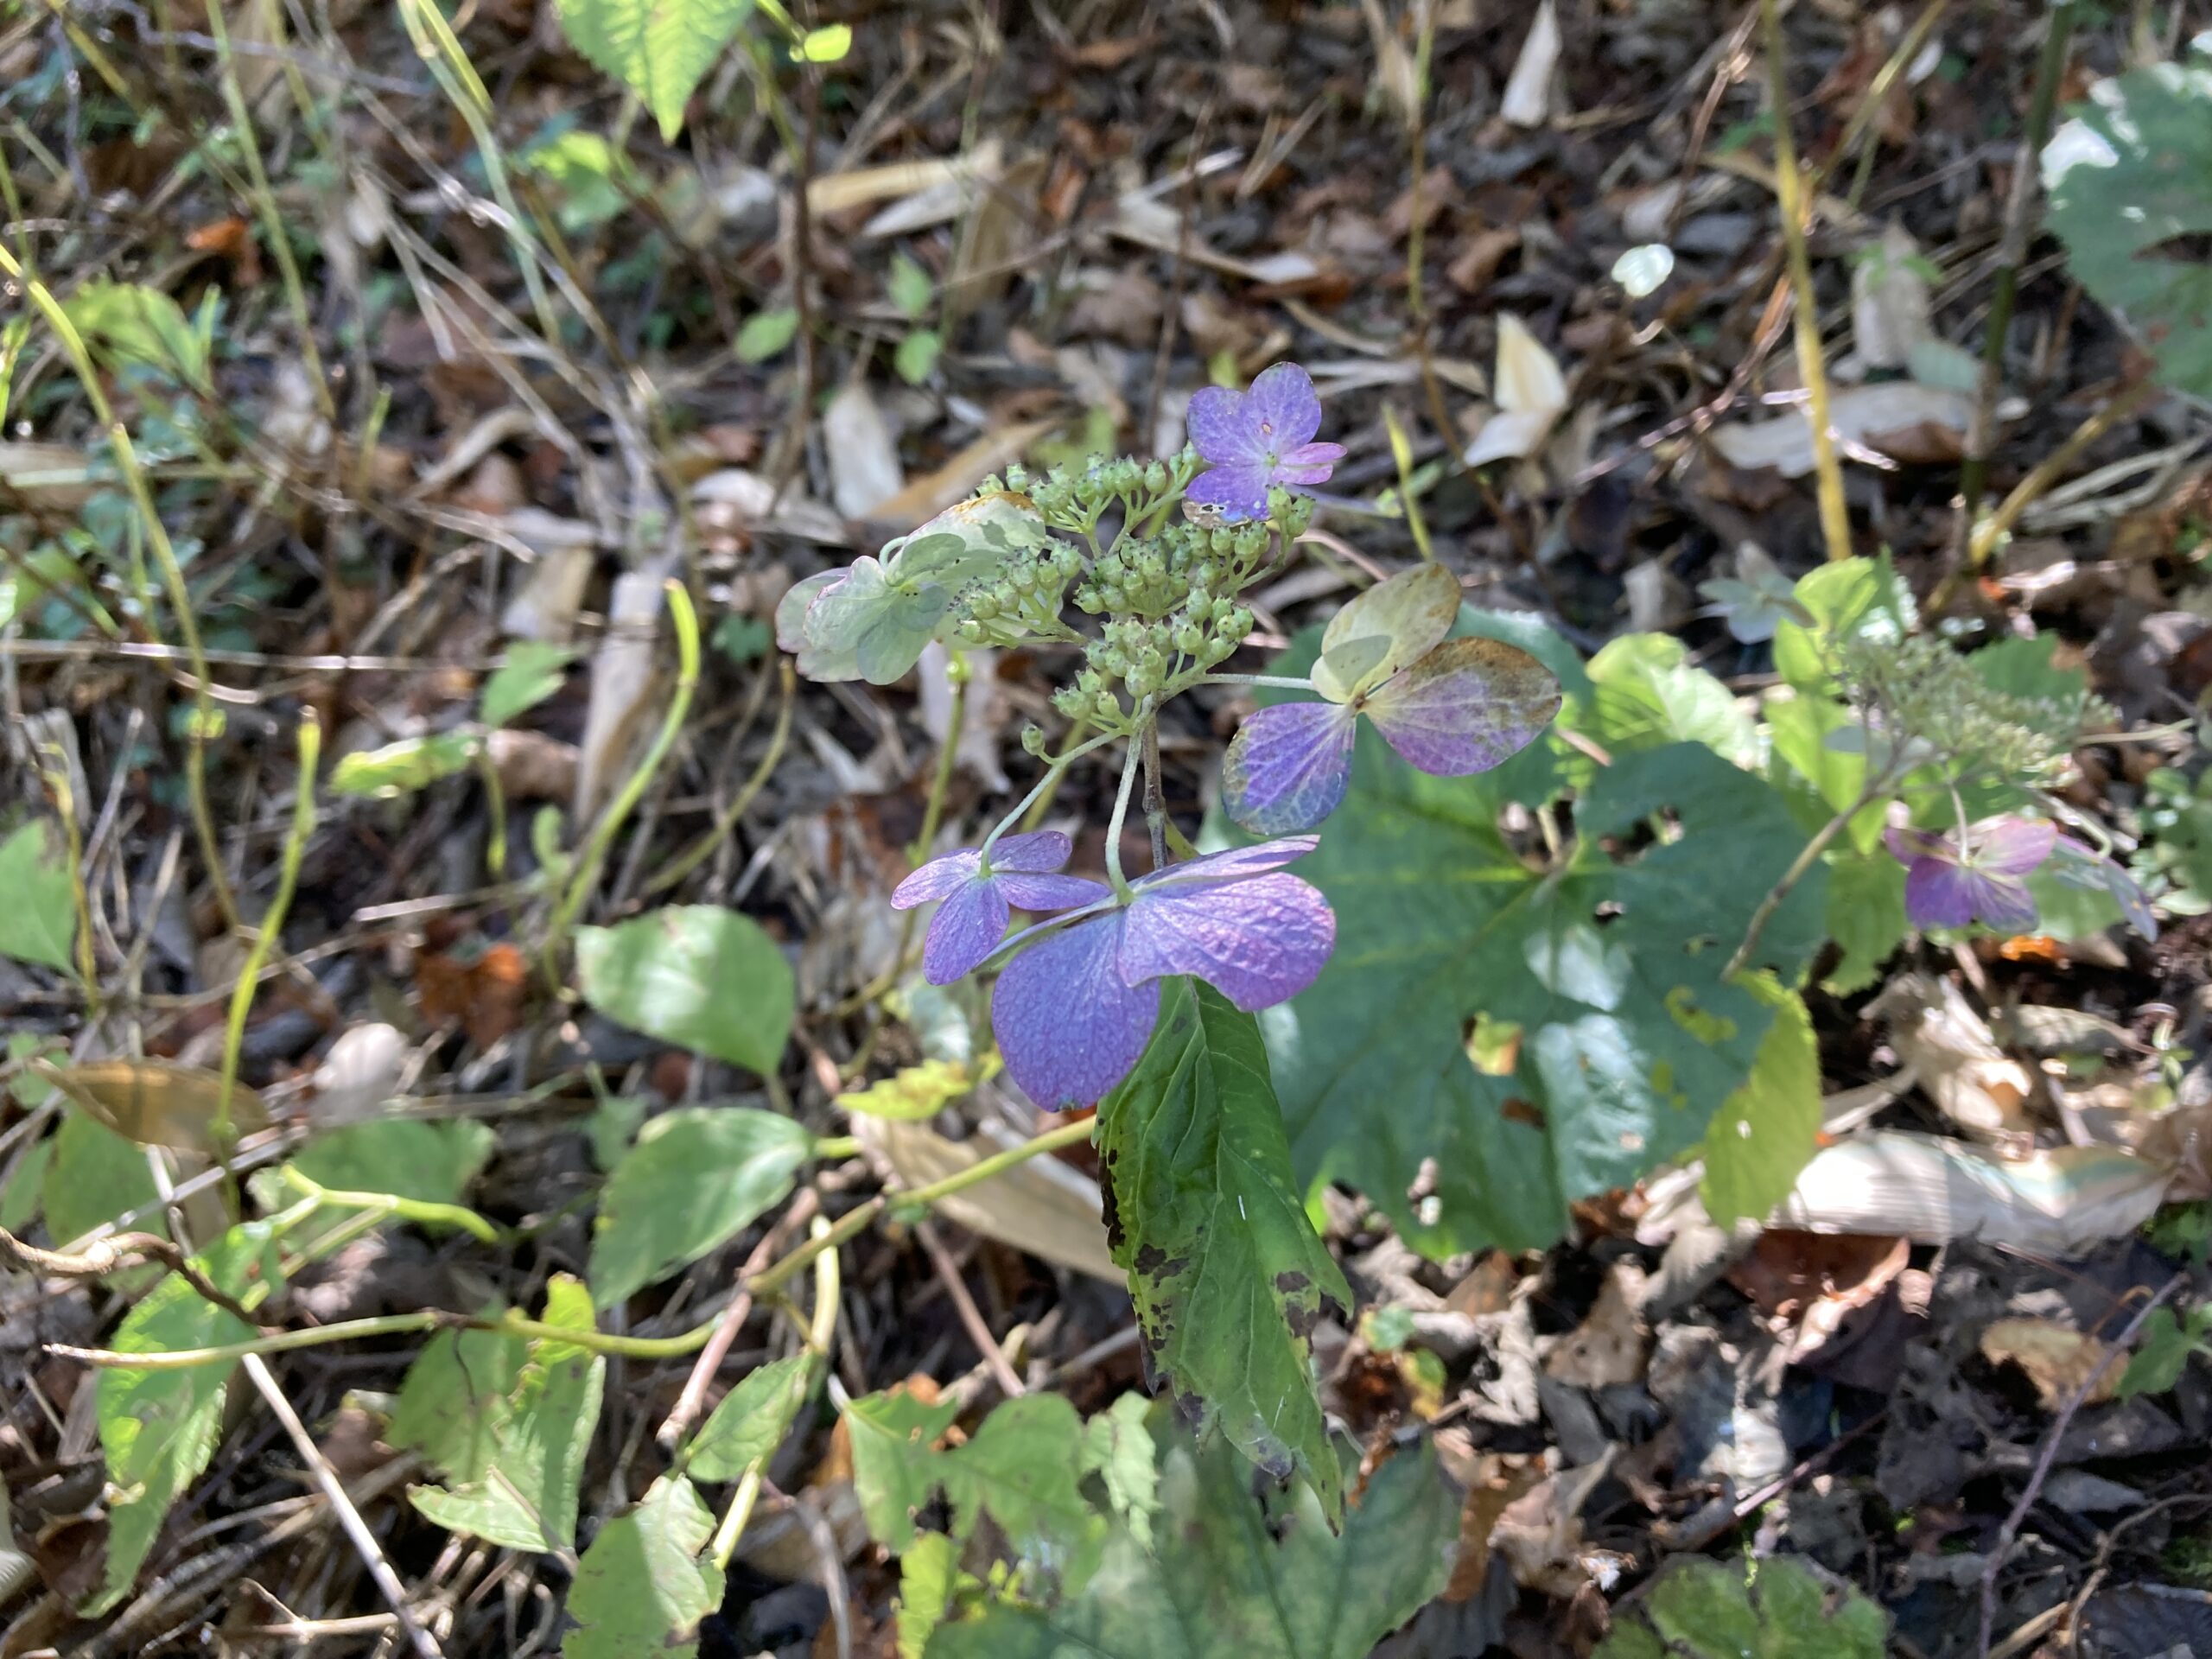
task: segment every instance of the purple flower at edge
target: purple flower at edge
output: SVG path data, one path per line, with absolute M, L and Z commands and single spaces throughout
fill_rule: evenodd
M 1208 982 L 1239 1008 L 1250 1013 L 1287 1001 L 1313 984 L 1334 947 L 1335 918 L 1319 891 L 1281 868 L 1313 849 L 1317 838 L 1300 836 L 1201 857 L 1137 879 L 1131 902 L 1049 932 L 1007 963 L 993 995 L 992 1024 L 1008 1074 L 1041 1107 L 1052 1109 L 1096 1103 L 1129 1074 L 1143 1054 L 1157 1018 L 1161 976 L 1187 974 Z
M 1967 830 L 1963 848 L 1958 834 L 1894 825 L 1884 833 L 1889 851 L 1907 867 L 1906 916 L 1917 927 L 1961 928 L 1979 921 L 2000 932 L 2017 935 L 2035 926 L 2038 909 L 2023 879 L 2047 861 L 2057 841 L 2056 828 L 2048 823 L 2004 816 L 1982 820 Z
M 971 971 L 991 954 L 1006 933 L 1013 908 L 1040 912 L 1076 908 L 1111 897 L 1106 886 L 1087 879 L 1054 874 L 1065 866 L 1073 849 L 1069 836 L 1056 830 L 1006 836 L 993 847 L 988 871 L 978 849 L 962 849 L 930 861 L 906 877 L 891 896 L 893 908 L 906 909 L 933 900 L 943 901 L 925 939 L 924 976 L 931 984 L 950 983 Z
M 1340 444 L 1313 442 L 1320 424 L 1321 407 L 1309 373 L 1297 364 L 1283 363 L 1267 369 L 1242 394 L 1216 386 L 1202 389 L 1192 398 L 1186 420 L 1191 442 L 1211 468 L 1192 482 L 1185 494 L 1188 501 L 1217 506 L 1234 517 L 1257 518 L 1267 516 L 1268 490 L 1276 484 L 1297 491 L 1326 481 L 1345 451 Z

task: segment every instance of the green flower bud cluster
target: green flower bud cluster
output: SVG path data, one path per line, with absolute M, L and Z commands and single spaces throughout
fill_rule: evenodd
M 1859 636 L 1837 640 L 1838 669 L 1845 688 L 1876 726 L 1898 741 L 1911 742 L 1948 771 L 1975 772 L 2025 784 L 2046 782 L 2064 767 L 2077 739 L 2086 732 L 2108 726 L 2116 717 L 2107 704 L 2082 690 L 2052 696 L 2024 696 L 1996 688 L 1973 662 L 1937 635 L 1916 632 L 1898 640 Z
M 970 644 L 1010 645 L 1024 643 L 1039 636 L 1065 638 L 1068 631 L 1059 619 L 1068 585 L 1083 573 L 1084 562 L 1081 550 L 1069 543 L 1055 541 L 1032 555 L 1014 558 L 996 571 L 966 586 L 957 598 L 961 638 Z

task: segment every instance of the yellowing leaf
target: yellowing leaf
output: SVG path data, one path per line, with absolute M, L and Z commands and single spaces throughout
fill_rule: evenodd
M 999 1068 L 995 1054 L 975 1073 L 963 1061 L 931 1059 L 906 1069 L 863 1090 L 838 1095 L 836 1103 L 848 1110 L 899 1122 L 925 1120 L 966 1094 Z
M 1323 635 L 1322 653 L 1312 673 L 1315 688 L 1332 702 L 1346 703 L 1370 690 L 1442 640 L 1449 633 L 1460 608 L 1461 591 L 1457 578 L 1441 564 L 1426 562 L 1394 575 L 1353 598 L 1332 618 Z

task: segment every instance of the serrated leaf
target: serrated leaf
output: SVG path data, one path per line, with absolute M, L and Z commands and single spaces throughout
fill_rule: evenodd
M 1660 1579 L 1631 1621 L 1624 1617 L 1593 1659 L 1646 1659 L 1670 1652 L 1693 1659 L 1734 1659 L 1751 1654 L 1764 1659 L 1882 1659 L 1887 1643 L 1886 1620 L 1878 1606 L 1854 1588 L 1845 1586 L 1839 1604 L 1830 1611 L 1826 1590 L 1805 1567 L 1786 1556 L 1770 1556 L 1744 1567 L 1726 1566 L 1698 1557 L 1680 1558 Z
M 1107 1213 L 1113 1259 L 1128 1272 L 1150 1370 L 1166 1382 L 1186 1419 L 1204 1432 L 1217 1427 L 1241 1452 L 1280 1482 L 1299 1472 L 1314 1487 L 1332 1522 L 1343 1513 L 1338 1467 L 1316 1390 L 1309 1334 L 1326 1310 L 1349 1310 L 1351 1290 L 1308 1218 L 1296 1185 L 1258 1024 L 1207 985 L 1178 978 L 1163 988 L 1160 1019 L 1139 1068 L 1099 1106 L 1100 1146 L 1110 1198 Z
M 0 843 L 0 892 L 8 894 L 8 902 L 0 907 L 0 954 L 75 974 L 73 950 L 77 923 L 73 885 L 60 836 L 42 819 L 34 819 L 21 825 Z
M 1701 1196 L 1711 1217 L 1725 1228 L 1742 1219 L 1762 1220 L 1787 1197 L 1817 1147 L 1822 1116 L 1818 1044 L 1802 999 L 1764 975 L 1747 979 L 1745 986 L 1777 1010 L 1747 1078 L 1715 1115 L 1704 1139 Z
M 577 931 L 576 964 L 580 988 L 586 1000 L 611 1020 L 661 1040 L 766 1074 L 777 1066 L 791 1032 L 796 1003 L 793 971 L 776 943 L 750 918 L 716 906 L 665 907 L 607 928 L 587 927 Z
M 573 1548 L 581 1477 L 604 1391 L 605 1359 L 588 1350 L 556 1338 L 532 1338 L 500 1420 L 491 1427 L 492 1449 L 479 1480 L 447 1488 L 423 1486 L 410 1489 L 410 1503 L 437 1525 L 510 1548 L 541 1551 Z M 542 1323 L 587 1332 L 594 1327 L 589 1295 L 580 1281 L 557 1274 L 549 1283 Z
M 931 1406 L 906 1393 L 886 1393 L 851 1402 L 846 1411 L 853 1449 L 855 1488 L 872 1537 L 897 1554 L 915 1540 L 913 1516 L 942 1488 L 950 1506 L 953 1538 L 965 1542 L 987 1513 L 1015 1554 L 1053 1573 L 1066 1573 L 1096 1549 L 1104 1526 L 1084 1500 L 1077 1485 L 1083 1426 L 1072 1406 L 1058 1395 L 1034 1394 L 1006 1402 L 993 1410 L 967 1444 L 943 1452 L 933 1448 L 959 1413 L 957 1401 Z
M 209 378 L 206 342 L 175 299 L 165 293 L 140 284 L 96 279 L 80 285 L 63 303 L 71 322 L 99 359 L 109 365 L 135 363 L 157 368 L 194 386 L 204 386 Z
M 480 698 L 480 721 L 487 727 L 502 727 L 556 692 L 563 683 L 565 669 L 575 655 L 570 647 L 546 641 L 518 639 L 509 645 L 503 661 L 485 683 Z
M 782 307 L 755 313 L 741 326 L 732 349 L 741 361 L 749 364 L 762 363 L 788 349 L 796 337 L 800 320 L 796 308 Z
M 1800 788 L 1817 802 L 1819 810 L 1808 814 L 1808 827 L 1812 829 L 1858 800 L 1865 784 L 1866 760 L 1863 751 L 1839 749 L 1830 740 L 1836 734 L 1856 725 L 1847 708 L 1833 698 L 1802 694 L 1770 699 L 1764 709 L 1772 760 L 1769 775 L 1779 786 Z M 1887 801 L 1874 801 L 1857 812 L 1847 827 L 1846 848 L 1865 852 L 1879 846 Z
M 918 1122 L 929 1118 L 973 1090 L 981 1080 L 998 1070 L 995 1056 L 988 1058 L 979 1074 L 963 1061 L 938 1059 L 925 1060 L 861 1090 L 836 1096 L 835 1103 L 849 1111 L 893 1122 Z
M 446 732 L 404 740 L 373 750 L 354 752 L 340 758 L 328 780 L 333 792 L 340 796 L 370 798 L 389 798 L 418 791 L 440 780 L 465 771 L 473 764 L 480 740 L 466 732 Z
M 2154 64 L 2092 86 L 2092 101 L 2056 133 L 2041 155 L 2051 226 L 2066 246 L 2075 273 L 2098 300 L 2124 314 L 2141 335 L 2165 384 L 2200 397 L 2212 396 L 2212 264 L 2197 251 L 2212 226 L 2212 62 Z
M 379 1193 L 429 1203 L 458 1204 L 492 1150 L 495 1137 L 490 1125 L 471 1121 L 435 1122 L 414 1119 L 390 1119 L 353 1123 L 316 1138 L 290 1160 L 302 1173 L 322 1186 L 338 1190 Z
M 54 1153 L 41 1189 L 41 1204 L 50 1239 L 61 1249 L 108 1222 L 148 1205 L 156 1206 L 132 1226 L 165 1236 L 168 1226 L 158 1207 L 159 1195 L 142 1150 L 89 1116 L 74 1111 L 66 1114 L 54 1141 Z
M 815 1357 L 804 1351 L 761 1366 L 751 1372 L 720 1402 L 683 1456 L 681 1466 L 702 1481 L 728 1481 L 739 1479 L 752 1465 L 765 1459 L 783 1441 L 811 1391 L 815 1378 Z
M 114 1607 L 130 1592 L 174 1499 L 206 1468 L 219 1440 L 225 1391 L 238 1361 L 169 1370 L 103 1369 L 98 1375 L 96 1412 L 111 1489 L 107 1551 L 101 1586 L 79 1610 L 92 1618 Z M 111 1344 L 118 1352 L 158 1352 L 234 1344 L 254 1337 L 255 1332 L 233 1314 L 207 1301 L 181 1278 L 168 1273 L 124 1318 Z M 260 1302 L 276 1288 L 275 1227 L 265 1221 L 235 1226 L 194 1260 L 211 1281 L 248 1306 Z
M 1614 753 L 1686 741 L 1700 743 L 1740 766 L 1756 764 L 1760 749 L 1755 722 L 1726 684 L 1689 661 L 1683 642 L 1668 634 L 1627 634 L 1608 643 L 1586 665 L 1593 690 L 1587 699 L 1570 702 L 1558 716 L 1563 725 L 1580 731 Z
M 947 1535 L 932 1533 L 920 1535 L 900 1559 L 899 1592 L 895 1605 L 898 1659 L 924 1659 L 928 1640 L 942 1622 L 957 1592 L 978 1582 L 958 1568 L 959 1546 Z
M 893 253 L 887 279 L 887 294 L 893 306 L 910 321 L 918 321 L 926 314 L 934 302 L 936 289 L 935 281 L 921 264 L 902 250 Z
M 634 92 L 658 121 L 664 140 L 672 143 L 682 127 L 686 103 L 752 10 L 751 0 L 558 0 L 558 12 L 563 29 L 581 55 Z
M 1363 746 L 1350 795 L 1298 872 L 1331 898 L 1339 928 L 1333 958 L 1313 988 L 1263 1019 L 1300 1183 L 1338 1179 L 1360 1187 L 1426 1251 L 1543 1247 L 1560 1234 L 1571 1200 L 1627 1185 L 1701 1141 L 1713 1110 L 1747 1077 L 1773 1014 L 1750 990 L 1719 977 L 1758 906 L 1808 838 L 1779 792 L 1699 744 L 1624 753 L 1597 774 L 1574 811 L 1579 841 L 1560 869 L 1536 869 L 1496 827 L 1503 798 L 1487 779 L 1429 779 Z M 1816 865 L 1770 918 L 1751 962 L 1792 983 L 1826 938 L 1827 870 Z M 1464 1051 L 1470 1022 L 1484 1014 L 1526 1032 L 1510 1076 L 1482 1073 Z M 1404 1195 L 1426 1170 L 1434 1171 L 1434 1197 L 1418 1210 Z M 1639 845 L 1656 822 L 1666 826 L 1655 842 Z
M 606 1184 L 592 1244 L 588 1273 L 595 1306 L 617 1306 L 641 1287 L 715 1249 L 786 1196 L 811 1151 L 814 1140 L 803 1126 L 776 1113 L 745 1108 L 684 1108 L 648 1121 Z
M 1439 1476 L 1433 1451 L 1424 1445 L 1391 1458 L 1371 1477 L 1337 1536 L 1310 1489 L 1301 1485 L 1280 1514 L 1267 1513 L 1251 1491 L 1249 1468 L 1218 1440 L 1197 1450 L 1177 1439 L 1162 1459 L 1162 1535 L 1173 1543 L 1156 1559 L 1125 1531 L 1116 1534 L 1080 1594 L 1054 1607 L 989 1606 L 974 1620 L 943 1625 L 928 1645 L 927 1659 L 1223 1659 L 1234 1655 L 1272 1659 L 1365 1659 L 1376 1643 L 1444 1587 L 1459 1522 L 1458 1497 Z
M 664 1476 L 653 1483 L 637 1508 L 607 1522 L 580 1559 L 566 1611 L 580 1626 L 562 1644 L 564 1659 L 635 1659 L 641 1654 L 684 1659 L 697 1653 L 699 1623 L 721 1604 L 723 1571 L 699 1555 L 714 1531 L 715 1519 L 689 1481 L 679 1476 Z
M 1084 1426 L 1081 1468 L 1100 1477 L 1117 1518 L 1141 1546 L 1149 1550 L 1154 1546 L 1153 1519 L 1159 1508 L 1157 1452 L 1149 1425 L 1151 1402 L 1142 1395 L 1133 1392 L 1118 1396 L 1110 1407 L 1090 1418 Z

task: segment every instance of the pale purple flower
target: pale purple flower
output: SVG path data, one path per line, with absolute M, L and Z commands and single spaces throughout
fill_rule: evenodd
M 1558 682 L 1534 657 L 1508 644 L 1483 639 L 1460 639 L 1436 645 L 1372 689 L 1357 689 L 1347 702 L 1288 702 L 1263 709 L 1243 724 L 1225 756 L 1223 781 L 1224 806 L 1235 821 L 1258 834 L 1281 834 L 1313 828 L 1339 805 L 1349 785 L 1358 717 L 1364 714 L 1394 751 L 1415 768 L 1435 776 L 1462 776 L 1490 770 L 1528 746 L 1557 712 L 1561 699 Z
M 2038 910 L 2023 879 L 2050 858 L 2057 839 L 2056 828 L 2048 823 L 2002 815 L 1982 820 L 1967 829 L 1963 848 L 1959 834 L 1901 826 L 1888 828 L 1884 837 L 1891 853 L 1907 866 L 1905 901 L 1908 918 L 1917 927 L 1961 928 L 1977 921 L 2006 934 L 2019 934 L 2036 925 Z
M 2061 834 L 2056 839 L 2050 874 L 2069 885 L 2106 892 L 2119 906 L 2127 924 L 2148 940 L 2156 941 L 2159 931 L 2157 920 L 2143 887 L 2128 871 L 2107 855 L 2076 837 Z
M 1204 980 L 1246 1012 L 1276 1005 L 1304 991 L 1319 975 L 1334 944 L 1335 918 L 1319 891 L 1281 868 L 1314 849 L 1317 838 L 1300 836 L 1205 856 L 1137 879 L 1130 902 L 1045 931 L 1037 943 L 1014 956 L 1000 976 L 993 998 L 993 1027 L 1008 1074 L 1039 1106 L 1053 1109 L 1096 1103 L 1127 1077 L 1142 1057 L 1157 1018 L 1161 976 L 1187 974 Z
M 1211 467 L 1189 486 L 1187 500 L 1218 507 L 1233 518 L 1265 518 L 1269 488 L 1279 485 L 1300 493 L 1329 480 L 1334 463 L 1346 453 L 1340 444 L 1314 442 L 1322 412 L 1310 375 L 1299 365 L 1284 362 L 1262 372 L 1244 393 L 1209 386 L 1194 394 L 1187 413 L 1190 441 Z
M 946 984 L 968 974 L 989 956 L 1004 937 L 1013 908 L 1040 912 L 1076 908 L 1111 897 L 1109 889 L 1095 880 L 1054 874 L 1065 865 L 1073 847 L 1069 836 L 1056 830 L 1006 836 L 991 848 L 988 867 L 978 849 L 962 849 L 931 860 L 908 875 L 890 899 L 894 908 L 906 909 L 934 900 L 943 901 L 925 939 L 924 976 L 931 984 Z

